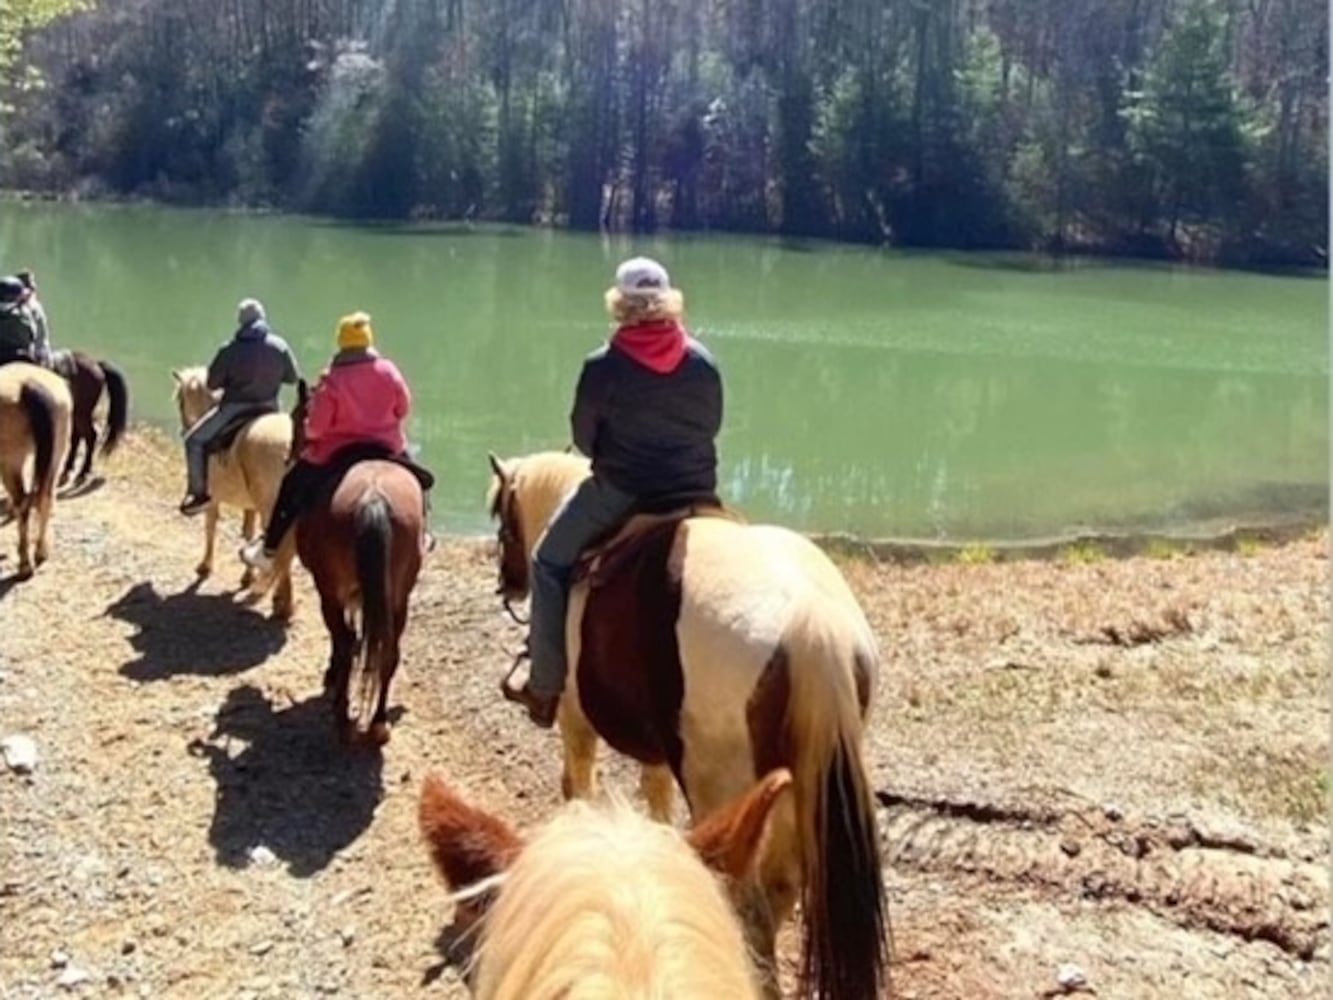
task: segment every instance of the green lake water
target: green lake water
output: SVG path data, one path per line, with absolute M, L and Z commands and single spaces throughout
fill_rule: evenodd
M 114 360 L 131 378 L 132 417 L 175 427 L 170 368 L 205 363 L 232 328 L 236 301 L 249 294 L 261 298 L 310 377 L 327 363 L 338 315 L 360 308 L 373 314 L 379 347 L 401 365 L 417 397 L 409 433 L 438 477 L 436 526 L 459 534 L 485 531 L 486 450 L 506 455 L 567 444 L 569 405 L 581 358 L 610 332 L 600 298 L 618 259 L 640 251 L 660 257 L 686 295 L 691 327 L 719 358 L 727 385 L 720 492 L 754 519 L 873 537 L 1021 539 L 1084 530 L 1172 530 L 1234 520 L 1277 520 L 1323 514 L 1328 494 L 1328 285 L 1325 277 L 1282 277 L 1097 259 L 1058 264 L 1022 255 L 900 252 L 724 236 L 604 237 L 525 229 L 355 226 L 308 219 L 143 207 L 0 203 L 0 268 L 36 270 L 56 342 Z

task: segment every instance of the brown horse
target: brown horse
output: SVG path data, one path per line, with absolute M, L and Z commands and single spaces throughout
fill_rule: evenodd
M 24 362 L 12 362 L 0 366 L 0 474 L 18 530 L 19 578 L 32 576 L 34 566 L 45 562 L 49 554 L 49 524 L 55 496 L 56 466 L 69 443 L 72 402 L 67 386 L 59 377 L 43 368 Z M 34 550 L 30 554 L 30 525 L 34 508 L 37 516 L 37 538 Z M 25 469 L 31 459 L 31 484 L 25 484 Z
M 573 583 L 567 622 L 569 677 L 559 710 L 566 797 L 588 798 L 595 793 L 595 759 L 599 737 L 643 765 L 641 786 L 655 819 L 670 819 L 673 777 L 684 792 L 693 817 L 707 816 L 773 768 L 787 767 L 794 776 L 794 796 L 774 811 L 771 851 L 759 872 L 773 926 L 751 926 L 751 946 L 769 966 L 771 992 L 776 929 L 802 901 L 804 921 L 802 977 L 805 993 L 830 1000 L 877 998 L 887 985 L 888 914 L 870 781 L 862 751 L 863 730 L 879 664 L 877 641 L 851 589 L 825 553 L 797 531 L 717 516 L 679 516 L 677 512 L 608 543 L 601 563 Z M 491 511 L 499 520 L 500 593 L 510 602 L 527 596 L 532 550 L 563 499 L 591 472 L 586 458 L 547 451 L 503 461 L 490 455 L 494 479 Z
M 416 476 L 402 465 L 390 460 L 366 459 L 349 466 L 330 494 L 326 490 L 299 519 L 274 560 L 275 568 L 290 564 L 292 535 L 297 555 L 313 577 L 332 648 L 324 683 L 334 699 L 334 722 L 344 743 L 356 742 L 359 726 L 368 724 L 368 742 L 382 746 L 390 737 L 387 707 L 390 686 L 400 659 L 399 642 L 407 621 L 409 598 L 421 570 L 424 521 L 422 488 Z M 304 379 L 298 385 L 298 401 L 292 415 L 292 456 L 298 455 L 303 447 L 305 417 L 311 396 Z M 349 719 L 349 695 L 355 660 L 361 674 L 356 719 Z
M 51 367 L 68 382 L 73 404 L 71 442 L 59 482 L 61 486 L 68 482 L 75 465 L 80 443 L 85 447 L 83 464 L 75 480 L 75 486 L 84 483 L 92 472 L 94 456 L 99 435 L 95 417 L 95 410 L 104 392 L 108 397 L 107 433 L 99 451 L 104 459 L 114 452 L 127 427 L 129 399 L 127 382 L 122 372 L 108 361 L 95 359 L 82 352 L 70 350 L 55 351 Z

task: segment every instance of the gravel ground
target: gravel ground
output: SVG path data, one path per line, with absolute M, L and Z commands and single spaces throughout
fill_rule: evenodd
M 345 754 L 334 743 L 320 681 L 327 641 L 303 570 L 294 623 L 284 628 L 237 591 L 236 522 L 229 522 L 215 579 L 195 581 L 202 529 L 173 512 L 182 472 L 171 441 L 139 430 L 106 468 L 107 480 L 57 504 L 53 559 L 29 582 L 14 584 L 11 525 L 0 558 L 0 737 L 30 736 L 39 758 L 29 774 L 0 766 L 0 996 L 303 997 L 466 996 L 442 949 L 450 914 L 414 826 L 419 780 L 432 767 L 520 824 L 537 822 L 558 803 L 558 738 L 531 728 L 495 687 L 521 634 L 497 606 L 490 544 L 450 538 L 431 557 L 416 591 L 394 700 L 401 714 L 384 754 Z M 905 998 L 1057 996 L 1083 982 L 1101 998 L 1323 997 L 1329 974 L 1328 810 L 1328 537 L 1322 532 L 1280 545 L 1111 559 L 1084 545 L 1047 560 L 988 562 L 986 551 L 917 566 L 846 557 L 843 564 L 879 635 L 885 660 L 868 746 L 881 803 L 895 941 L 894 990 Z M 632 795 L 635 773 L 607 756 L 607 784 Z

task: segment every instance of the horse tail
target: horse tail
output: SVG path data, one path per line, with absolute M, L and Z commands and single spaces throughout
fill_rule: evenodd
M 797 838 L 804 867 L 802 979 L 810 995 L 833 1000 L 858 1000 L 881 996 L 888 984 L 887 909 L 873 798 L 862 753 L 863 709 L 877 661 L 872 639 L 862 639 L 864 625 L 848 620 L 843 610 L 822 601 L 789 624 L 776 656 L 785 658 L 790 686 L 786 719 L 786 740 L 793 766 Z
M 102 360 L 98 364 L 104 376 L 109 400 L 108 421 L 108 434 L 101 447 L 101 456 L 106 457 L 112 454 L 122 438 L 127 427 L 129 397 L 127 381 L 120 369 L 108 361 Z
M 379 492 L 361 502 L 355 514 L 355 548 L 358 586 L 361 594 L 362 640 L 361 706 L 373 705 L 379 691 L 383 647 L 393 638 L 392 615 L 389 598 L 388 574 L 393 530 L 388 501 Z
M 52 478 L 54 470 L 58 403 L 45 386 L 27 381 L 21 388 L 19 402 L 29 421 L 34 443 L 34 475 L 32 495 L 40 494 Z

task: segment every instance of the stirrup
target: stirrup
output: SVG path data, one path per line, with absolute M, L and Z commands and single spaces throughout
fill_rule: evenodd
M 526 644 L 516 653 L 513 662 L 501 681 L 501 691 L 506 700 L 526 705 L 523 687 L 516 687 L 511 684 L 511 680 L 522 662 L 530 659 L 530 652 Z

